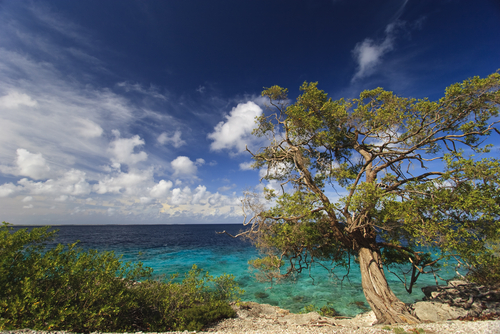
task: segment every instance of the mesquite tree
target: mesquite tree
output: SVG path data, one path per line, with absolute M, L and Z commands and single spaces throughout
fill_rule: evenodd
M 362 92 L 358 98 L 350 100 L 333 100 L 313 83 L 304 83 L 301 88 L 302 93 L 293 104 L 288 98 L 286 89 L 276 86 L 264 90 L 262 95 L 268 98 L 269 113 L 259 116 L 254 134 L 269 138 L 269 145 L 252 154 L 255 168 L 268 170 L 264 179 L 279 181 L 282 185 L 266 189 L 266 198 L 273 205 L 270 209 L 255 202 L 249 194 L 243 202 L 248 215 L 251 210 L 250 229 L 245 233 L 268 255 L 252 263 L 270 277 L 300 272 L 314 261 L 328 259 L 345 266 L 357 263 L 360 268 L 364 293 L 379 323 L 418 323 L 419 319 L 394 294 L 389 287 L 384 272 L 384 265 L 406 262 L 413 268 L 407 284 L 410 290 L 419 274 L 439 260 L 417 250 L 420 245 L 428 245 L 441 249 L 444 255 L 453 254 L 469 264 L 480 265 L 490 250 L 484 245 L 500 233 L 499 167 L 498 148 L 491 145 L 497 134 L 500 76 L 498 72 L 482 79 L 477 77 L 450 86 L 440 100 L 402 98 L 380 88 Z M 289 270 L 272 273 L 271 268 L 280 268 L 286 264 Z

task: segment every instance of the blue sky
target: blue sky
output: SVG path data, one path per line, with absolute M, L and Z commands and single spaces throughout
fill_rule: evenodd
M 493 0 L 406 0 L 327 0 L 296 1 L 270 0 L 235 1 L 230 0 L 136 1 L 128 0 L 42 1 L 2 0 L 0 6 L 0 219 L 16 224 L 101 224 L 238 223 L 242 221 L 239 203 L 243 190 L 259 185 L 259 171 L 249 170 L 250 155 L 244 152 L 245 145 L 255 150 L 265 143 L 251 136 L 254 117 L 262 113 L 264 106 L 260 94 L 263 88 L 275 85 L 289 88 L 291 99 L 297 96 L 299 86 L 305 81 L 314 81 L 333 98 L 353 98 L 363 90 L 381 86 L 402 96 L 439 99 L 448 85 L 476 75 L 485 76 L 500 68 L 500 2 Z

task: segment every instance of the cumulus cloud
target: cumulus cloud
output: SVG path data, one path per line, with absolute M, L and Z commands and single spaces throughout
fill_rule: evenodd
M 179 148 L 187 143 L 185 141 L 181 139 L 181 131 L 177 130 L 172 136 L 167 136 L 169 135 L 165 132 L 162 133 L 158 136 L 157 141 L 162 145 L 169 144 L 171 143 L 175 148 Z
M 195 162 L 191 161 L 189 157 L 183 156 L 179 156 L 171 162 L 171 165 L 174 170 L 174 176 L 195 176 L 197 172 L 197 167 Z
M 27 176 L 33 179 L 43 179 L 49 177 L 50 168 L 47 164 L 41 153 L 34 154 L 24 149 L 17 149 L 17 157 L 16 161 L 18 168 L 18 175 Z
M 222 121 L 216 125 L 213 132 L 208 135 L 209 139 L 213 140 L 210 146 L 211 150 L 234 149 L 238 152 L 243 152 L 245 149 L 245 145 L 249 144 L 252 139 L 251 132 L 255 126 L 255 118 L 262 114 L 262 110 L 256 103 L 249 101 L 246 103 L 242 103 L 233 108 L 229 115 L 225 116 L 226 122 Z
M 377 42 L 372 39 L 368 38 L 361 42 L 356 44 L 356 45 L 352 52 L 353 56 L 357 63 L 357 71 L 351 81 L 355 81 L 373 74 L 377 67 L 381 62 L 384 55 L 395 48 L 394 46 L 397 28 L 404 24 L 400 21 L 396 21 L 386 26 L 385 37 L 382 41 Z
M 173 185 L 171 181 L 160 180 L 159 183 L 152 187 L 150 191 L 150 195 L 155 198 L 159 198 L 166 197 L 168 193 L 168 192 L 172 187 Z
M 55 197 L 55 201 L 60 202 L 65 202 L 69 197 L 66 195 L 62 195 L 60 196 L 56 198 Z
M 145 196 L 141 197 L 140 198 L 139 200 L 141 204 L 147 204 L 151 203 L 153 199 L 148 197 L 143 197 Z
M 24 198 L 23 198 L 22 202 L 28 202 L 33 200 L 33 197 L 32 196 L 28 196 Z
M 86 180 L 86 175 L 83 171 L 72 169 L 72 170 L 65 172 L 60 178 L 50 179 L 44 182 L 37 182 L 24 178 L 17 182 L 23 188 L 21 189 L 30 193 L 30 194 L 41 195 L 48 195 L 46 194 L 55 195 L 70 195 L 74 196 L 87 195 L 91 192 L 91 185 Z
M 14 193 L 18 190 L 18 187 L 11 183 L 5 183 L 7 184 L 0 185 L 0 197 L 6 197 Z
M 180 205 L 187 204 L 190 202 L 191 198 L 191 191 L 189 187 L 185 187 L 181 190 L 180 188 L 176 188 L 172 190 L 172 194 L 171 199 L 170 201 L 172 205 Z
M 142 185 L 152 178 L 151 172 L 147 171 L 130 171 L 127 173 L 119 172 L 112 176 L 107 176 L 92 187 L 96 193 L 101 194 L 112 193 L 117 194 L 124 193 L 130 195 L 139 193 L 138 189 L 141 189 Z
M 195 193 L 192 199 L 192 204 L 200 204 L 201 201 L 207 193 L 207 190 L 205 186 L 200 185 L 195 189 Z
M 224 199 L 222 195 L 217 192 L 218 193 L 216 193 L 209 197 L 208 202 L 210 205 L 215 206 L 219 205 L 223 200 Z
M 138 162 L 147 160 L 148 156 L 146 152 L 142 151 L 138 153 L 134 153 L 135 148 L 143 146 L 146 142 L 137 135 L 130 138 L 120 138 L 120 132 L 117 130 L 113 130 L 113 134 L 115 135 L 116 139 L 110 143 L 110 147 L 109 150 L 113 156 L 110 160 L 115 164 L 119 164 L 123 163 L 128 165 L 132 165 L 138 163 Z
M 99 47 L 90 33 L 63 17 L 33 4 L 20 5 L 18 13 L 0 12 L 0 31 L 4 47 L 0 49 L 0 102 L 0 120 L 0 173 L 16 177 L 16 181 L 0 184 L 0 194 L 4 216 L 27 222 L 39 223 L 39 217 L 52 208 L 51 214 L 63 216 L 69 214 L 82 215 L 79 221 L 74 217 L 76 223 L 89 222 L 82 214 L 101 214 L 106 222 L 111 221 L 107 215 L 113 215 L 119 221 L 130 213 L 146 218 L 174 215 L 179 209 L 189 213 L 193 207 L 203 208 L 196 214 L 213 215 L 215 211 L 208 203 L 208 198 L 223 214 L 230 211 L 222 205 L 233 205 L 233 198 L 213 194 L 203 185 L 184 187 L 187 178 L 196 179 L 197 168 L 208 163 L 203 159 L 169 156 L 163 150 L 158 156 L 148 149 L 146 141 L 149 134 L 143 135 L 143 124 L 156 126 L 154 133 L 183 126 L 173 112 L 165 113 L 166 105 L 175 107 L 167 93 L 152 86 L 127 81 L 104 88 L 96 79 L 102 74 L 116 77 L 96 55 Z M 186 144 L 180 130 L 163 133 L 155 139 L 161 144 L 178 148 Z M 163 170 L 160 166 L 170 164 L 177 180 L 155 179 Z M 235 119 L 236 111 L 226 120 L 231 130 L 238 130 L 231 121 Z M 176 210 L 170 210 L 169 204 L 180 205 Z M 61 46 L 60 40 L 68 41 Z M 253 125 L 253 116 L 248 118 Z M 187 111 L 183 105 L 179 110 Z
M 47 163 L 47 162 L 41 153 L 32 153 L 25 149 L 16 149 L 16 154 L 17 156 L 14 162 L 16 166 L 8 165 L 0 165 L 0 172 L 17 176 L 25 176 L 29 177 L 33 179 L 45 179 L 49 177 L 50 173 L 50 168 Z
M 242 171 L 248 170 L 252 170 L 253 168 L 252 169 L 253 162 L 243 162 L 245 163 L 240 163 L 239 166 L 240 170 L 244 170 Z

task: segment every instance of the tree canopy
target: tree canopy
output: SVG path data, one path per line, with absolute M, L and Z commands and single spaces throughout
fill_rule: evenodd
M 452 254 L 474 269 L 486 264 L 494 251 L 487 244 L 497 241 L 500 230 L 500 209 L 498 148 L 492 144 L 498 134 L 498 108 L 500 101 L 500 74 L 496 72 L 485 78 L 475 77 L 447 88 L 443 97 L 437 101 L 400 97 L 381 88 L 362 92 L 358 98 L 333 100 L 314 83 L 305 82 L 300 88 L 302 93 L 293 104 L 289 99 L 287 89 L 276 86 L 265 89 L 261 94 L 268 99 L 269 111 L 258 118 L 254 135 L 268 138 L 269 144 L 253 154 L 254 168 L 267 170 L 264 179 L 280 185 L 264 189 L 270 208 L 259 202 L 249 193 L 243 202 L 250 227 L 246 233 L 267 256 L 253 263 L 272 277 L 299 272 L 317 260 L 330 259 L 338 265 L 350 266 L 353 254 L 360 267 L 364 293 L 380 323 L 420 322 L 410 309 L 395 296 L 388 286 L 383 267 L 395 263 L 408 263 L 413 268 L 406 283 L 409 291 L 420 274 L 439 259 L 418 251 L 418 246 L 426 245 L 439 248 L 444 256 Z M 287 271 L 279 270 L 286 265 Z

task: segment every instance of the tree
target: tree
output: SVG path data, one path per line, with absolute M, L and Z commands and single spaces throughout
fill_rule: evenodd
M 268 210 L 254 200 L 253 194 L 244 199 L 244 209 L 252 218 L 244 224 L 252 226 L 245 232 L 267 256 L 253 263 L 271 278 L 299 272 L 316 260 L 329 259 L 340 265 L 349 266 L 353 255 L 360 268 L 364 294 L 380 323 L 419 323 L 418 319 L 407 306 L 396 297 L 389 287 L 384 272 L 384 266 L 407 261 L 413 268 L 408 285 L 409 291 L 420 274 L 443 257 L 452 254 L 473 266 L 480 264 L 482 256 L 492 251 L 485 245 L 500 233 L 500 164 L 487 141 L 493 133 L 500 134 L 497 128 L 500 97 L 500 76 L 498 72 L 482 79 L 475 77 L 447 88 L 444 97 L 436 101 L 400 97 L 381 88 L 362 92 L 358 98 L 350 100 L 333 100 L 314 83 L 304 83 L 300 88 L 302 93 L 292 105 L 289 101 L 287 89 L 276 86 L 265 89 L 261 94 L 268 99 L 271 112 L 258 117 L 254 135 L 269 138 L 269 145 L 252 154 L 255 168 L 268 170 L 263 179 L 281 181 L 281 187 L 265 189 L 265 196 L 274 206 Z M 424 244 L 441 249 L 442 256 L 432 260 L 430 254 L 417 251 Z M 289 267 L 285 273 L 272 273 L 271 268 L 279 269 L 286 263 Z

